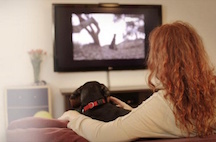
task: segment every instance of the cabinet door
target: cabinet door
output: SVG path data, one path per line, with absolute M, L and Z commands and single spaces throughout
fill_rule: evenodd
M 39 111 L 47 111 L 51 113 L 50 100 L 50 92 L 49 87 L 29 87 L 25 88 L 11 88 L 6 90 L 6 104 L 7 120 L 9 124 L 11 121 L 25 117 L 29 117 L 32 116 Z

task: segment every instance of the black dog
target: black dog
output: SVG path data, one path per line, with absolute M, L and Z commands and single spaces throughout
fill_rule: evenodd
M 70 103 L 73 109 L 74 109 L 82 113 L 87 116 L 91 117 L 91 118 L 106 122 L 111 121 L 115 119 L 120 116 L 122 116 L 127 114 L 131 111 L 130 110 L 126 110 L 115 105 L 109 102 L 109 99 L 110 93 L 108 89 L 104 84 L 100 84 L 99 82 L 95 81 L 91 81 L 86 83 L 73 92 L 71 96 L 70 97 Z

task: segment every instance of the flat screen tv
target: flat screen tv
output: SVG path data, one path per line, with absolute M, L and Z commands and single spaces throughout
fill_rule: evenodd
M 162 16 L 161 5 L 119 5 L 115 7 L 105 7 L 100 4 L 53 4 L 54 28 L 54 72 L 92 71 L 123 70 L 142 69 L 147 68 L 146 61 L 148 53 L 148 36 L 151 30 L 162 23 Z

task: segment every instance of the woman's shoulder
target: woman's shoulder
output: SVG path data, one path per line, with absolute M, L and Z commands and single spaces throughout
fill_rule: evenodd
M 163 108 L 168 109 L 166 108 L 173 109 L 172 105 L 168 99 L 166 97 L 165 99 L 166 91 L 164 90 L 158 90 L 158 91 L 153 93 L 147 100 L 143 101 L 141 105 L 140 106 L 140 107 L 144 107 L 142 106 L 146 107 L 150 106 L 151 108 L 156 107 L 161 109 Z
M 166 95 L 166 90 L 162 89 L 159 90 L 153 93 L 153 95 L 157 95 L 158 96 L 164 97 L 165 93 Z
M 161 99 L 165 101 L 166 99 L 165 100 L 166 91 L 164 90 L 159 90 L 155 92 L 149 97 L 150 98 L 145 101 L 158 100 L 160 101 Z

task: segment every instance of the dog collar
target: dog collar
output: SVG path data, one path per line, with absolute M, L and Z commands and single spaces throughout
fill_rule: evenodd
M 101 99 L 93 102 L 88 103 L 84 108 L 83 106 L 82 113 L 83 113 L 88 110 L 93 108 L 102 104 L 105 104 L 106 103 L 105 99 Z

